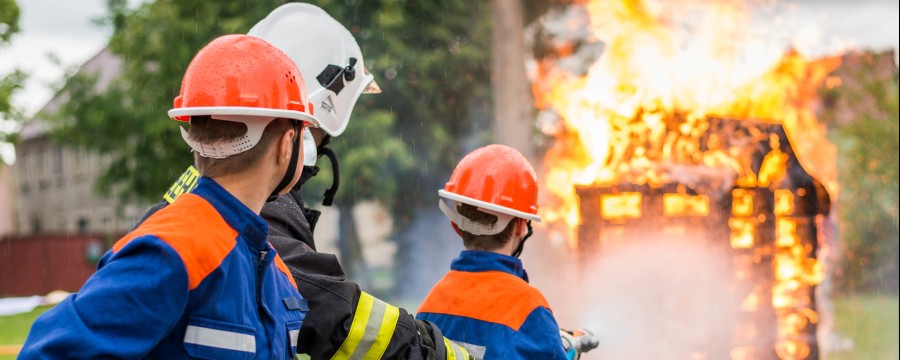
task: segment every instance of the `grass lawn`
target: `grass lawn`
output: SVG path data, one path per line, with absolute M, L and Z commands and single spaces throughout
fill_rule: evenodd
M 898 320 L 898 306 L 900 306 L 900 300 L 894 296 L 881 296 L 865 295 L 867 296 L 850 297 L 836 299 L 835 310 L 836 330 L 841 337 L 845 337 L 852 341 L 852 348 L 846 351 L 832 353 L 828 355 L 828 360 L 875 360 L 890 359 L 895 360 L 900 358 L 900 353 L 898 343 L 898 336 L 900 332 L 900 320 Z
M 16 355 L 10 353 L 12 350 L 11 346 L 19 347 L 25 340 L 32 323 L 40 315 L 52 307 L 48 306 L 40 306 L 32 312 L 21 314 L 6 316 L 0 316 L 0 360 L 15 359 Z

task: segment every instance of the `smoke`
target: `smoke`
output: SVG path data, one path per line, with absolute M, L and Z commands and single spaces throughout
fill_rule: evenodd
M 611 245 L 592 255 L 568 255 L 568 261 L 559 262 L 560 255 L 548 257 L 549 253 L 572 252 L 564 247 L 556 247 L 556 252 L 532 248 L 526 259 L 526 267 L 532 278 L 532 284 L 544 292 L 562 328 L 588 328 L 600 339 L 600 347 L 584 355 L 583 359 L 721 359 L 729 357 L 733 326 L 739 313 L 729 255 L 724 249 L 716 249 L 688 236 L 668 238 L 629 239 L 624 243 Z
M 463 249 L 462 239 L 455 233 L 446 217 L 439 211 L 435 201 L 435 207 L 427 209 L 419 209 L 411 225 L 401 233 L 398 240 L 400 245 L 398 267 L 399 272 L 396 297 L 410 303 L 420 303 L 430 291 L 433 286 L 450 270 L 450 263 Z

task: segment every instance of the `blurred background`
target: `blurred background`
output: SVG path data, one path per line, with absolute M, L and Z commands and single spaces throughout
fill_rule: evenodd
M 889 0 L 640 0 L 493 0 L 489 1 L 313 0 L 351 30 L 384 93 L 361 97 L 346 132 L 331 143 L 341 162 L 341 186 L 333 207 L 319 205 L 332 176 L 325 170 L 305 187 L 305 199 L 324 214 L 315 231 L 319 251 L 338 254 L 345 271 L 368 292 L 414 311 L 463 246 L 436 205 L 437 195 L 459 158 L 482 145 L 499 142 L 517 148 L 534 164 L 541 182 L 541 223 L 522 255 L 532 283 L 546 295 L 562 327 L 587 327 L 600 337 L 600 345 L 586 359 L 898 359 L 898 353 L 898 82 L 898 2 Z M 193 160 L 166 113 L 178 91 L 184 70 L 196 51 L 219 34 L 243 33 L 283 1 L 0 0 L 0 358 L 15 356 L 34 318 L 81 285 L 93 273 L 98 259 L 155 202 Z

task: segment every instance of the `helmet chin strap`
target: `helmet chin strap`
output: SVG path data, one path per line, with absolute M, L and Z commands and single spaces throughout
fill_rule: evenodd
M 337 157 L 333 150 L 328 147 L 332 136 L 326 135 L 320 144 L 317 150 L 319 156 L 324 156 L 328 158 L 332 168 L 332 186 L 325 191 L 322 203 L 323 206 L 331 206 L 339 187 L 340 179 L 339 166 Z
M 302 129 L 297 120 L 292 120 L 293 127 L 296 133 L 293 141 L 291 158 L 289 162 L 288 167 L 284 176 L 280 182 L 273 191 L 271 195 L 267 198 L 266 202 L 274 201 L 282 190 L 288 188 L 297 170 L 297 161 L 300 154 L 300 147 L 302 135 L 301 133 Z
M 527 239 L 533 235 L 533 229 L 531 224 L 531 220 L 527 220 L 526 222 L 527 232 L 523 237 L 521 241 L 517 247 L 511 255 L 516 258 L 519 258 L 523 250 L 524 244 Z

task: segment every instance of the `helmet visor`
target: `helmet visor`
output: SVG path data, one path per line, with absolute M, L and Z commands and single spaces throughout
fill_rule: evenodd
M 380 94 L 382 91 L 380 87 L 376 82 L 373 76 L 369 73 L 368 69 L 364 67 L 363 69 L 366 79 L 368 79 L 368 82 L 364 89 L 362 93 L 367 94 Z

